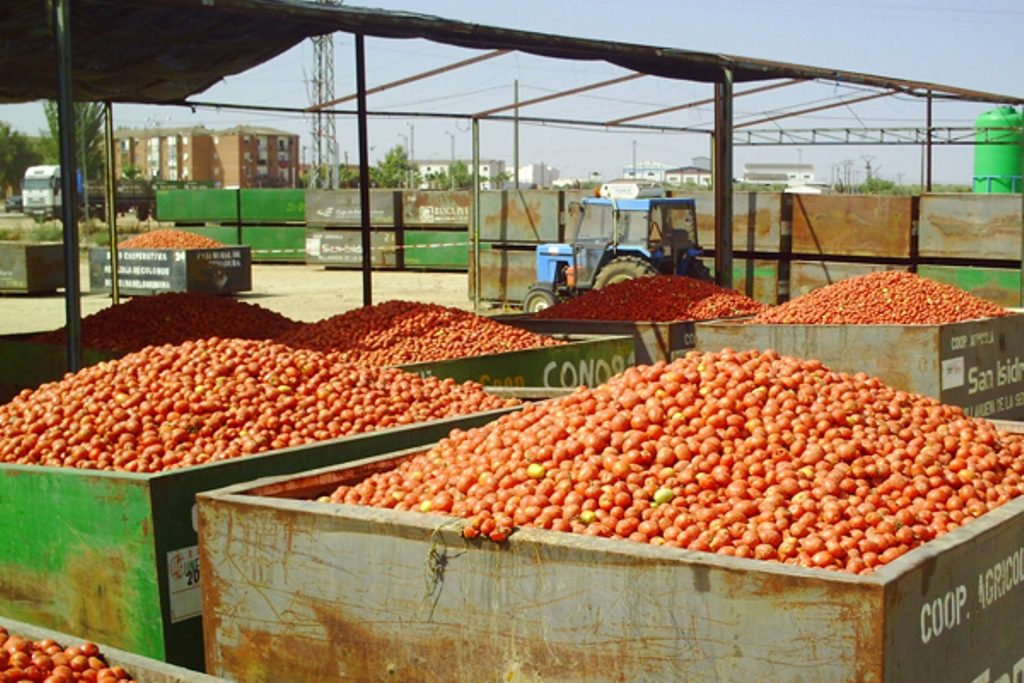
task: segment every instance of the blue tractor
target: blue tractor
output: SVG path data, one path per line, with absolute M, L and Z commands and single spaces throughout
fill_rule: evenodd
M 533 313 L 592 289 L 599 289 L 618 281 L 659 274 L 677 274 L 712 281 L 710 271 L 698 258 L 702 253 L 698 241 L 695 200 L 679 198 L 645 198 L 619 199 L 594 197 L 569 206 L 572 219 L 571 244 L 545 244 L 537 247 L 537 281 L 530 288 L 523 301 L 523 311 Z

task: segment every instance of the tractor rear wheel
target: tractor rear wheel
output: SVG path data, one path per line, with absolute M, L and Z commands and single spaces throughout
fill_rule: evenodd
M 524 312 L 532 314 L 540 311 L 556 304 L 558 299 L 550 288 L 541 286 L 534 286 L 527 293 L 523 301 L 523 308 Z
M 594 289 L 600 289 L 612 284 L 626 280 L 657 275 L 657 271 L 652 264 L 645 260 L 637 257 L 620 257 L 610 262 L 602 268 L 595 278 L 594 283 Z

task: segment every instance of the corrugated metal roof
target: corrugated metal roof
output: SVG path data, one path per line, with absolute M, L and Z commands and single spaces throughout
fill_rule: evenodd
M 783 78 L 836 80 L 914 94 L 1023 105 L 1021 98 L 915 81 L 727 55 L 503 29 L 411 13 L 383 11 L 290 0 L 70 0 L 74 94 L 75 100 L 150 103 L 180 103 L 230 75 L 241 73 L 280 54 L 309 37 L 339 31 L 388 38 L 419 38 L 472 49 L 511 49 L 551 58 L 605 61 L 633 71 L 673 79 L 716 82 L 727 67 L 736 82 Z M 17 102 L 56 98 L 54 44 L 46 0 L 3 0 L 0 17 L 0 102 Z

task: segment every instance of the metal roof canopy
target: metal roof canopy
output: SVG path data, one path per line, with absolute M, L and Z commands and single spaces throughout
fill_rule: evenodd
M 715 84 L 715 144 L 716 267 L 718 283 L 730 287 L 732 270 L 731 187 L 734 83 L 778 79 L 825 80 L 863 85 L 928 99 L 929 124 L 932 98 L 939 98 L 1021 105 L 1024 99 L 917 81 L 727 55 L 504 29 L 410 13 L 373 10 L 291 0 L 77 0 L 7 0 L 0 14 L 0 68 L 6 76 L 0 84 L 0 103 L 57 99 L 61 110 L 70 109 L 71 100 L 186 105 L 186 97 L 205 90 L 226 76 L 240 73 L 274 57 L 310 37 L 339 31 L 355 34 L 359 109 L 361 185 L 368 179 L 364 37 L 415 38 L 472 49 L 513 50 L 544 57 L 569 60 L 604 61 L 638 73 Z M 77 371 L 81 350 L 78 287 L 67 283 L 69 369 Z M 69 211 L 63 212 L 66 253 L 77 243 L 77 231 Z M 61 161 L 73 160 L 73 131 L 61 133 Z M 369 205 L 363 200 L 362 213 L 364 240 L 369 236 Z M 369 261 L 364 262 L 364 285 L 370 287 Z M 473 118 L 475 139 L 480 120 Z M 63 114 L 60 119 L 66 126 L 70 118 Z

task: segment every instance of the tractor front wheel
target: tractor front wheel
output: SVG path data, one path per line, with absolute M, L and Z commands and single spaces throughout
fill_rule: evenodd
M 535 286 L 530 289 L 523 300 L 523 308 L 524 312 L 532 314 L 540 311 L 556 304 L 557 298 L 553 291 L 549 287 Z
M 652 264 L 643 259 L 635 257 L 620 257 L 605 265 L 595 277 L 594 284 L 594 289 L 600 289 L 612 284 L 626 280 L 657 275 L 657 271 Z

